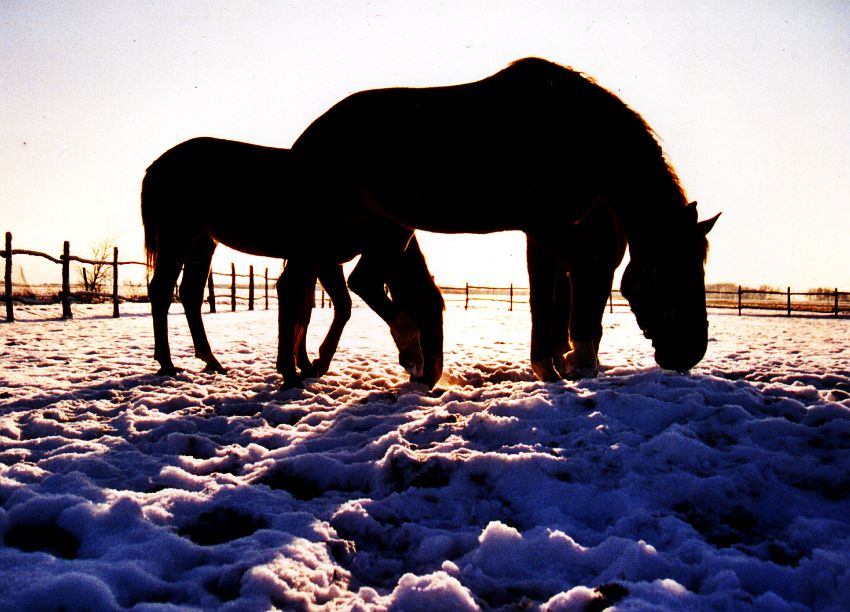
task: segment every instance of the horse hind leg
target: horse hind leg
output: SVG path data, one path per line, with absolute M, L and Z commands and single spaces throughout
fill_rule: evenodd
M 279 311 L 278 315 L 279 335 L 276 369 L 283 377 L 283 388 L 288 389 L 302 386 L 301 379 L 296 368 L 297 353 L 302 351 L 306 354 L 305 335 L 310 313 L 317 275 L 316 266 L 311 262 L 303 260 L 290 260 L 278 281 L 276 288 L 278 293 Z
M 208 279 L 212 257 L 216 247 L 215 243 L 209 236 L 202 236 L 193 246 L 184 265 L 183 277 L 180 287 L 179 294 L 193 341 L 195 356 L 206 362 L 205 371 L 224 373 L 225 369 L 213 354 L 204 327 L 201 314 L 204 288 Z
M 172 299 L 174 287 L 180 272 L 182 260 L 174 254 L 165 249 L 161 248 L 156 261 L 153 274 L 148 287 L 148 292 L 151 308 L 154 336 L 154 359 L 159 363 L 160 368 L 156 374 L 166 376 L 174 376 L 179 371 L 172 362 L 168 338 L 168 313 Z
M 334 310 L 332 322 L 324 340 L 319 349 L 319 356 L 312 364 L 315 371 L 318 376 L 324 375 L 328 371 L 330 363 L 335 353 L 344 328 L 351 315 L 352 302 L 346 284 L 342 266 L 330 266 L 320 271 L 319 279 L 332 301 Z

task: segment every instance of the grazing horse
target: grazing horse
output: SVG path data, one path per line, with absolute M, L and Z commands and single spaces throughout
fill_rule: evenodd
M 183 268 L 180 294 L 197 356 L 205 362 L 208 370 L 225 371 L 211 351 L 201 317 L 203 293 L 215 248 L 219 242 L 246 253 L 290 260 L 278 283 L 280 336 L 277 365 L 287 387 L 300 385 L 300 379 L 325 372 L 350 312 L 350 300 L 340 264 L 371 248 L 393 251 L 393 261 L 387 261 L 381 271 L 394 299 L 392 329 L 400 350 L 400 359 L 416 379 L 433 386 L 442 372 L 442 301 L 414 237 L 385 222 L 373 222 L 355 231 L 345 213 L 326 217 L 304 203 L 309 201 L 297 191 L 301 170 L 288 150 L 210 138 L 196 138 L 178 145 L 163 154 L 148 168 L 142 185 L 141 206 L 148 263 L 154 272 L 149 286 L 155 342 L 154 358 L 160 363 L 159 374 L 172 375 L 177 371 L 171 359 L 167 333 L 167 315 L 177 277 Z M 334 321 L 313 365 L 307 357 L 305 336 L 316 280 L 320 278 L 335 305 Z M 383 241 L 394 240 L 391 250 Z
M 407 228 L 407 238 L 416 229 L 447 233 L 484 233 L 508 230 L 522 230 L 538 249 L 570 269 L 572 227 L 589 213 L 599 199 L 611 209 L 628 241 L 631 259 L 620 286 L 646 336 L 652 340 L 658 365 L 682 372 L 697 364 L 706 352 L 708 327 L 704 283 L 704 267 L 708 246 L 706 235 L 717 218 L 698 223 L 696 204 L 689 204 L 677 177 L 647 123 L 614 94 L 574 70 L 540 59 L 528 58 L 516 62 L 492 76 L 473 83 L 435 88 L 397 88 L 365 91 L 348 96 L 314 121 L 296 141 L 291 149 L 300 159 L 313 208 L 352 220 L 351 232 L 381 221 L 386 227 Z M 398 314 L 396 304 L 380 303 L 387 266 L 396 260 L 404 236 L 365 253 L 356 274 L 359 295 L 388 322 Z M 533 365 L 539 378 L 552 381 L 560 376 L 550 356 Z M 530 280 L 535 286 L 539 279 L 535 273 Z

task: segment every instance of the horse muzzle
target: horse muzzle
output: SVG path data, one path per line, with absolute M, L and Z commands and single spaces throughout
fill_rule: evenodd
M 673 317 L 665 316 L 663 322 L 648 335 L 652 342 L 655 352 L 656 363 L 662 368 L 685 373 L 702 360 L 707 350 L 708 332 L 708 326 L 707 319 L 702 321 L 686 320 L 679 317 Z

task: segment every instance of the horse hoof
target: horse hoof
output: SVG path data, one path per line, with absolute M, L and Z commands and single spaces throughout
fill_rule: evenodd
M 439 381 L 442 375 L 443 367 L 442 359 L 441 356 L 434 359 L 433 361 L 424 371 L 420 376 L 415 376 L 411 375 L 410 381 L 424 385 L 429 389 L 433 388 Z
M 329 368 L 329 364 L 325 362 L 320 358 L 312 361 L 312 366 L 315 371 L 315 377 L 320 377 L 326 374 Z
M 564 373 L 564 378 L 571 380 L 578 380 L 590 378 L 595 378 L 598 374 L 598 370 L 594 367 L 583 368 L 571 367 L 567 367 Z
M 319 371 L 315 368 L 313 363 L 301 368 L 299 379 L 302 380 L 314 378 L 318 378 L 320 376 Z
M 304 389 L 304 386 L 301 380 L 296 378 L 296 381 L 285 379 L 281 386 L 281 391 L 288 391 L 294 389 Z
M 564 379 L 573 380 L 578 380 L 590 378 L 595 378 L 598 374 L 598 368 L 596 364 L 582 365 L 572 362 L 569 358 L 569 354 L 568 354 L 564 364 L 563 371 L 560 372 Z
M 170 366 L 164 366 L 160 368 L 157 372 L 157 376 L 174 377 L 179 373 L 184 370 L 181 368 L 177 368 L 172 365 Z
M 424 374 L 424 364 L 420 363 L 416 363 L 402 359 L 400 359 L 399 362 L 402 367 L 408 372 L 412 379 L 422 378 Z
M 410 375 L 410 382 L 420 384 L 425 386 L 429 389 L 433 388 L 436 385 L 440 378 L 440 376 L 436 376 L 424 374 L 419 376 Z
M 564 357 L 563 364 L 564 369 L 562 373 L 563 377 L 572 380 L 577 380 L 587 378 L 595 378 L 598 374 L 598 363 L 595 352 L 591 345 L 584 344 L 575 348 L 567 353 Z
M 399 359 L 398 363 L 409 373 L 413 376 L 420 377 L 424 374 L 424 357 L 418 344 L 399 351 Z
M 207 364 L 203 371 L 209 373 L 227 374 L 227 369 L 220 364 L 216 363 L 217 364 Z
M 542 361 L 532 362 L 532 369 L 536 378 L 543 382 L 556 382 L 562 378 L 552 365 L 551 360 L 540 360 Z

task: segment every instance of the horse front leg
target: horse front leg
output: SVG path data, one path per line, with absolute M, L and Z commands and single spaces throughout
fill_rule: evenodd
M 598 374 L 597 338 L 601 336 L 601 320 L 604 307 L 604 300 L 599 308 L 599 290 L 595 281 L 593 271 L 587 268 L 580 267 L 570 271 L 570 281 L 572 289 L 572 312 L 569 324 L 570 350 L 565 357 L 563 377 L 574 379 L 594 377 Z
M 398 263 L 398 257 L 403 253 L 408 236 L 398 250 L 396 256 L 389 254 L 364 253 L 347 281 L 350 289 L 363 299 L 365 303 L 389 325 L 391 334 L 399 351 L 399 364 L 415 378 L 422 377 L 424 370 L 424 359 L 420 342 L 420 332 L 418 327 L 385 293 L 385 281 L 389 276 L 389 267 Z
M 614 269 L 599 273 L 596 281 L 593 286 L 589 314 L 589 328 L 591 332 L 596 362 L 596 373 L 598 373 L 599 367 L 599 353 L 603 331 L 602 321 L 604 316 L 604 313 L 609 301 L 613 284 Z
M 527 262 L 530 292 L 529 298 L 532 322 L 531 341 L 531 364 L 533 372 L 538 379 L 545 382 L 557 381 L 561 378 L 553 364 L 553 350 L 551 334 L 553 323 L 553 303 L 556 278 L 559 268 L 558 260 L 531 239 L 527 239 Z
M 352 304 L 346 283 L 342 266 L 337 265 L 323 267 L 319 273 L 319 280 L 332 301 L 334 310 L 332 321 L 326 336 L 319 349 L 319 355 L 312 365 L 318 377 L 327 373 L 331 361 L 335 353 L 344 328 L 350 318 Z
M 570 279 L 563 266 L 559 264 L 554 283 L 554 293 L 552 303 L 552 318 L 550 328 L 550 348 L 554 367 L 561 377 L 565 377 L 566 367 L 566 355 L 570 349 L 570 324 L 572 313 L 572 287 Z
M 315 265 L 309 262 L 290 260 L 276 285 L 279 307 L 279 337 L 276 369 L 283 377 L 283 388 L 288 389 L 303 386 L 296 368 L 296 353 L 304 342 L 317 275 Z M 306 345 L 303 350 L 306 354 Z

